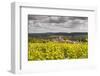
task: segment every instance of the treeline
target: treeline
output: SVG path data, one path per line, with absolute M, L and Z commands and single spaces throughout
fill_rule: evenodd
M 51 36 L 53 37 L 44 38 L 30 37 L 28 38 L 28 42 L 35 43 L 41 43 L 52 42 L 50 41 L 55 42 L 66 42 L 66 40 L 74 41 L 81 42 L 88 42 L 88 37 L 86 36 L 81 37 L 83 36 L 78 37 L 80 36 L 76 37 L 78 36 L 74 37 L 70 37 L 58 36 Z

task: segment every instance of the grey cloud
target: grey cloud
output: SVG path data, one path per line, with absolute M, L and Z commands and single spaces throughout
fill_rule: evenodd
M 33 33 L 48 32 L 87 32 L 88 30 L 88 18 L 86 17 L 79 17 L 65 16 L 49 16 L 35 15 L 29 15 L 28 18 L 28 25 L 29 33 Z

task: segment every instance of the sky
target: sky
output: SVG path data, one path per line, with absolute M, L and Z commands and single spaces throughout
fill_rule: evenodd
M 67 16 L 52 16 L 54 15 L 49 16 L 45 15 L 28 15 L 28 33 L 46 33 L 50 32 L 55 33 L 62 32 L 66 33 L 77 32 L 88 32 L 88 17 L 81 17 Z

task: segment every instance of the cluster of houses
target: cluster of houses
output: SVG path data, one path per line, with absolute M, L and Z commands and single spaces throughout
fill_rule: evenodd
M 60 42 L 73 43 L 78 43 L 78 41 L 75 41 L 66 39 L 65 40 L 63 36 L 58 36 L 60 37 L 56 37 L 51 40 L 54 42 Z

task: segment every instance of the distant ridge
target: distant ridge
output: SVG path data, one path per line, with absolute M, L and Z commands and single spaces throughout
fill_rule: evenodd
M 54 35 L 57 36 L 55 35 L 59 36 L 57 35 L 62 36 L 84 36 L 89 34 L 86 32 L 75 32 L 67 33 L 63 32 L 65 33 L 61 32 L 56 33 L 48 32 L 46 33 L 28 33 L 28 36 L 31 37 L 46 37 Z

